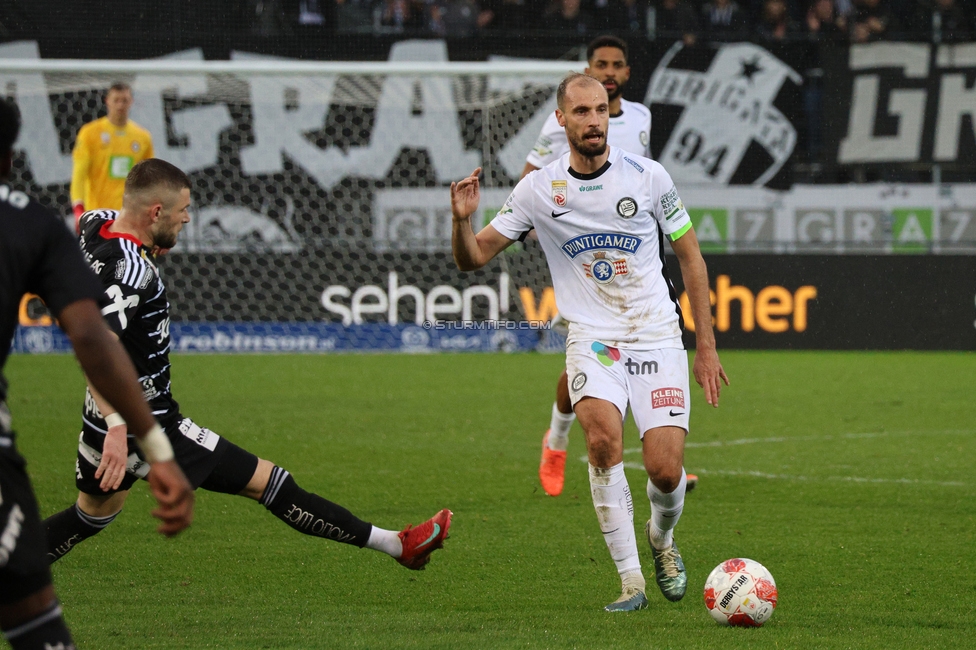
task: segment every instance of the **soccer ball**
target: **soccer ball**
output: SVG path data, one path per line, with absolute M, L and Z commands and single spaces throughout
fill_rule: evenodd
M 709 613 L 719 624 L 744 627 L 758 627 L 764 624 L 771 616 L 777 604 L 777 590 L 775 582 L 769 571 L 761 564 L 751 559 L 733 558 L 721 563 L 709 574 L 704 587 L 704 600 Z

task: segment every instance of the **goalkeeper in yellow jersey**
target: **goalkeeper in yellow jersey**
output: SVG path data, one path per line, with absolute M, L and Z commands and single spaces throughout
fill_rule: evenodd
M 107 115 L 82 126 L 78 134 L 73 152 L 73 170 L 70 188 L 70 196 L 77 226 L 77 222 L 85 211 L 93 209 L 121 209 L 124 185 L 127 174 L 136 163 L 154 156 L 151 136 L 148 131 L 129 119 L 129 112 L 133 103 L 131 87 L 124 83 L 115 83 L 109 89 L 105 97 Z

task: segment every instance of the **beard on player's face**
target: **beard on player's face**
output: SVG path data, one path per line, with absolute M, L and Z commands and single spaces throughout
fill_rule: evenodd
M 608 86 L 606 81 L 601 82 L 608 94 L 608 100 L 612 101 L 621 96 L 627 81 L 619 81 L 615 79 L 612 84 Z
M 153 240 L 153 246 L 166 249 L 172 249 L 177 243 L 178 232 L 170 231 L 162 231 L 154 233 Z
M 606 132 L 598 129 L 587 129 L 580 138 L 571 134 L 569 140 L 572 147 L 576 152 L 585 157 L 592 158 L 602 155 L 607 149 Z M 600 140 L 596 142 L 584 139 L 592 135 L 600 136 Z
M 183 225 L 182 218 L 178 215 L 168 219 L 163 218 L 155 223 L 152 231 L 153 241 L 153 246 L 161 248 L 168 249 L 172 248 L 176 245 L 179 233 Z

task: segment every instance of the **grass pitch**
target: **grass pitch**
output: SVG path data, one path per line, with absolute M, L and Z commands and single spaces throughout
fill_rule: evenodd
M 186 356 L 174 358 L 174 388 L 186 416 L 290 470 L 302 486 L 337 502 L 377 525 L 398 530 L 448 506 L 456 513 L 450 539 L 424 572 L 410 572 L 378 553 L 299 535 L 249 499 L 199 492 L 194 527 L 173 541 L 155 535 L 146 485 L 135 488 L 124 512 L 106 531 L 79 546 L 54 568 L 55 583 L 80 648 L 923 648 L 976 646 L 976 471 L 976 354 L 724 352 L 721 358 L 732 380 L 717 410 L 707 407 L 697 386 L 685 466 L 702 480 L 688 497 L 677 535 L 689 572 L 689 594 L 681 603 L 669 603 L 656 591 L 649 549 L 640 543 L 651 606 L 640 613 L 610 615 L 601 610 L 619 594 L 619 581 L 597 525 L 589 495 L 582 432 L 573 425 L 564 495 L 546 498 L 538 484 L 537 463 L 562 357 L 533 355 L 343 356 Z M 45 516 L 74 501 L 73 464 L 83 382 L 71 357 L 18 357 L 7 364 L 15 423 Z M 780 590 L 779 608 L 765 628 L 751 630 L 720 628 L 709 617 L 700 598 L 703 581 L 716 563 L 734 556 L 752 557 L 771 569 Z M 626 458 L 639 540 L 648 514 L 636 432 L 628 419 Z

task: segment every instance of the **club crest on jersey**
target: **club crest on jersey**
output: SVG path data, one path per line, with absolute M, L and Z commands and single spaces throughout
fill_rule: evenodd
M 564 180 L 551 181 L 551 192 L 552 200 L 557 206 L 562 207 L 566 205 L 568 193 L 568 183 Z
M 138 142 L 132 142 L 131 147 L 133 152 L 137 152 L 140 150 L 140 146 Z
M 602 232 L 579 235 L 568 240 L 561 245 L 562 250 L 573 260 L 580 254 L 588 251 L 612 249 L 629 254 L 635 254 L 642 243 L 642 238 L 620 233 L 608 233 Z
M 111 138 L 110 134 L 106 132 L 102 132 L 100 135 L 102 142 L 104 145 L 108 145 L 110 142 L 110 138 Z
M 582 264 L 586 277 L 591 278 L 599 284 L 608 284 L 614 281 L 618 275 L 624 275 L 629 272 L 626 259 L 607 259 L 605 252 L 599 251 L 594 254 L 594 260 L 590 263 L 584 263 Z
M 630 197 L 624 197 L 617 202 L 616 209 L 618 215 L 626 219 L 632 218 L 638 211 L 638 206 L 635 200 Z

